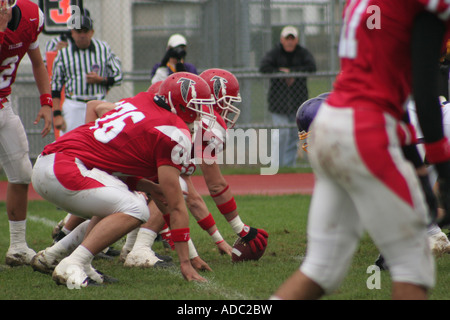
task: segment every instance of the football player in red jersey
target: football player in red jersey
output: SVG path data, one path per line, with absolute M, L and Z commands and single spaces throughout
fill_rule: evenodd
M 0 162 L 8 178 L 7 197 L 6 203 L 10 232 L 10 246 L 6 255 L 6 264 L 12 266 L 28 264 L 35 253 L 26 243 L 26 221 L 28 194 L 28 186 L 31 181 L 32 166 L 29 158 L 27 137 L 20 119 L 13 111 L 10 96 L 12 90 L 11 87 L 15 80 L 18 67 L 23 57 L 27 54 L 32 64 L 33 72 L 37 87 L 39 91 L 41 107 L 37 114 L 34 124 L 44 121 L 44 126 L 41 132 L 42 138 L 50 132 L 52 123 L 52 101 L 50 91 L 50 85 L 46 68 L 43 62 L 38 44 L 38 37 L 43 28 L 43 14 L 37 5 L 30 1 L 20 0 L 14 1 L 1 1 L 0 14 L 0 144 Z
M 201 153 L 200 167 L 208 189 L 219 211 L 225 218 L 236 234 L 251 246 L 252 251 L 263 250 L 267 245 L 268 232 L 263 229 L 259 229 L 251 227 L 243 223 L 238 212 L 236 202 L 227 182 L 221 172 L 219 164 L 214 159 L 215 153 L 211 155 L 213 159 L 208 159 L 203 149 Z M 205 132 L 202 138 L 210 144 L 214 143 L 216 144 L 212 150 L 218 153 L 224 148 L 227 128 L 233 128 L 240 114 L 240 110 L 232 104 L 241 102 L 240 92 L 240 88 L 237 78 L 230 72 L 223 69 L 214 68 L 203 71 L 200 75 L 209 85 L 216 101 L 214 106 L 215 110 L 226 123 L 219 128 L 214 132 L 223 132 L 215 136 Z
M 156 255 L 151 248 L 159 231 L 170 241 L 170 216 L 160 203 L 158 207 L 154 207 L 153 211 L 154 215 L 144 224 L 140 228 L 127 235 L 127 240 L 121 252 L 121 259 L 124 260 L 124 266 L 131 267 L 150 267 L 159 266 L 164 267 L 163 257 Z M 187 191 L 186 200 L 187 207 L 203 229 L 209 233 L 216 244 L 220 252 L 231 255 L 231 247 L 222 237 L 203 199 L 196 190 L 189 176 L 195 171 L 196 166 L 191 162 L 183 168 L 181 177 L 186 184 Z M 201 270 L 212 270 L 199 256 L 191 240 L 189 243 L 189 250 L 191 262 L 196 269 Z M 170 95 L 166 88 L 160 89 L 157 83 L 151 85 L 147 92 L 154 94 L 167 100 Z M 223 129 L 226 125 L 219 115 L 215 113 L 216 120 L 211 123 L 215 126 L 219 126 L 220 122 Z M 205 130 L 203 127 L 209 126 L 206 124 L 203 126 L 199 126 L 198 130 L 210 133 L 212 128 Z M 158 208 L 162 208 L 163 212 L 159 212 Z M 164 103 L 159 105 L 164 108 Z M 208 120 L 204 122 L 211 124 Z M 157 102 L 162 100 L 157 98 Z M 199 144 L 203 144 L 201 140 Z
M 179 182 L 179 178 L 182 167 L 189 159 L 192 144 L 188 124 L 195 121 L 199 116 L 206 117 L 210 115 L 202 109 L 204 105 L 212 106 L 215 102 L 206 83 L 196 75 L 178 73 L 163 82 L 171 94 L 167 102 L 171 110 L 158 107 L 153 100 L 153 96 L 144 92 L 118 103 L 116 108 L 106 113 L 94 122 L 88 123 L 68 133 L 53 143 L 45 147 L 41 155 L 37 160 L 33 170 L 32 181 L 40 195 L 63 209 L 91 220 L 88 234 L 81 244 L 67 257 L 62 260 L 53 271 L 53 277 L 56 282 L 65 284 L 70 288 L 79 288 L 87 285 L 90 280 L 101 283 L 106 279 L 90 265 L 95 255 L 147 220 L 149 216 L 147 200 L 142 193 L 130 191 L 134 190 L 151 194 L 152 198 L 166 201 L 171 217 L 172 236 L 179 259 L 181 271 L 186 280 L 205 281 L 190 264 L 187 242 L 190 238 L 187 211 Z
M 321 132 L 310 137 L 308 142 L 309 158 L 316 176 L 316 182 L 308 219 L 308 249 L 302 265 L 273 295 L 271 299 L 317 299 L 336 290 L 344 278 L 362 233 L 366 230 L 386 260 L 392 280 L 392 299 L 426 299 L 428 291 L 435 283 L 435 264 L 427 239 L 427 226 L 430 221 L 428 208 L 413 165 L 420 165 L 421 160 L 415 147 L 408 150 L 416 156 L 404 156 L 402 146 L 414 143 L 414 133 L 398 129 L 410 127 L 402 120 L 406 118 L 405 104 L 412 93 L 415 101 L 420 125 L 424 135 L 427 158 L 429 162 L 435 164 L 441 180 L 444 184 L 442 202 L 448 207 L 450 194 L 449 145 L 443 134 L 438 92 L 438 63 L 450 12 L 450 2 L 443 0 L 349 0 L 344 11 L 344 20 L 339 47 L 341 71 L 335 82 L 333 90 L 318 112 L 311 127 L 314 132 Z M 423 166 L 417 169 L 427 172 Z
M 194 156 L 195 162 L 186 171 L 185 179 L 189 187 L 189 193 L 187 197 L 188 207 L 195 209 L 191 211 L 201 227 L 211 235 L 221 251 L 231 254 L 229 245 L 225 242 L 217 229 L 215 221 L 212 215 L 207 209 L 206 205 L 194 188 L 188 176 L 195 170 L 195 165 L 199 165 L 210 193 L 219 210 L 229 223 L 235 233 L 250 245 L 253 251 L 262 250 L 267 246 L 268 233 L 264 230 L 251 227 L 243 223 L 239 215 L 235 200 L 226 180 L 222 174 L 216 156 L 225 148 L 227 129 L 233 128 L 240 114 L 240 110 L 232 104 L 241 102 L 239 82 L 231 72 L 223 69 L 214 68 L 203 71 L 200 76 L 208 83 L 216 101 L 214 108 L 216 120 L 208 130 L 202 129 L 200 134 L 195 135 L 194 148 Z M 206 120 L 203 127 L 209 126 Z

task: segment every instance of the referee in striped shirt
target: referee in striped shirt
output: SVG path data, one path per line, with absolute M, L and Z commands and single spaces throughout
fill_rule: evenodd
M 120 60 L 112 51 L 110 47 L 106 42 L 93 38 L 94 31 L 92 18 L 84 15 L 80 20 L 80 29 L 71 29 L 71 34 L 73 41 L 65 48 L 59 50 L 53 64 L 52 85 L 52 94 L 54 106 L 54 124 L 55 128 L 60 130 L 61 135 L 85 123 L 86 105 L 87 101 L 92 100 L 103 100 L 111 87 L 115 85 L 120 85 L 123 77 Z M 61 109 L 61 94 L 63 87 L 65 94 L 63 105 Z

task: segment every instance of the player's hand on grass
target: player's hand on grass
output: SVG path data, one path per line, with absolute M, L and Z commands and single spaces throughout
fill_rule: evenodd
M 199 273 L 195 270 L 190 261 L 186 262 L 182 262 L 180 265 L 181 272 L 185 280 L 190 281 L 203 282 L 207 282 L 207 280 L 198 274 Z
M 232 255 L 232 247 L 225 241 L 223 241 L 216 244 L 219 250 L 220 254 L 226 254 L 230 256 Z
M 206 262 L 198 256 L 190 260 L 192 265 L 195 270 L 200 271 L 212 271 L 212 270 Z

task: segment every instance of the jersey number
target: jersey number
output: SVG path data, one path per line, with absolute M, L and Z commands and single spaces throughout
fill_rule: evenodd
M 361 18 L 367 11 L 369 0 L 350 0 L 345 10 L 344 18 L 344 22 L 340 37 L 339 48 L 339 57 L 352 59 L 356 58 L 357 54 L 357 48 L 356 31 L 361 21 Z
M 19 59 L 17 55 L 15 56 L 9 57 L 5 59 L 2 63 L 1 67 L 7 67 L 7 68 L 0 72 L 0 89 L 3 89 L 8 87 L 11 85 L 12 77 L 11 77 L 14 72 L 16 68 L 16 65 Z
M 134 124 L 139 122 L 145 118 L 145 116 L 142 112 L 138 111 L 136 107 L 128 103 L 124 103 L 126 104 L 121 105 L 119 110 L 115 113 L 96 120 L 95 125 L 89 129 L 94 129 L 94 137 L 99 141 L 106 144 L 116 137 L 124 128 L 126 124 L 124 119 L 130 118 Z

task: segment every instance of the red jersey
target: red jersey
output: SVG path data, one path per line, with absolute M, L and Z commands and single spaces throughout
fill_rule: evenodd
M 349 0 L 344 10 L 344 22 L 339 45 L 339 55 L 341 59 L 341 72 L 336 79 L 333 90 L 328 99 L 329 104 L 335 106 L 355 106 L 367 108 L 381 108 L 398 119 L 402 117 L 405 111 L 405 103 L 412 91 L 411 54 L 411 32 L 416 15 L 426 10 L 436 13 L 440 18 L 447 20 L 450 13 L 450 1 L 443 0 Z
M 20 19 L 14 31 L 8 27 L 5 32 L 4 42 L 1 46 L 0 55 L 0 98 L 8 96 L 11 92 L 11 86 L 15 81 L 18 65 L 28 50 L 38 48 L 38 36 L 43 29 L 44 23 L 44 15 L 38 6 L 34 3 L 28 0 L 18 0 L 16 5 L 13 9 L 13 19 L 10 25 L 14 25 L 14 17 Z
M 184 165 L 189 162 L 192 143 L 188 127 L 178 116 L 158 106 L 153 101 L 153 95 L 143 92 L 133 97 L 119 102 L 117 107 L 95 121 L 81 126 L 67 133 L 51 144 L 47 145 L 44 149 L 43 154 L 61 153 L 75 157 L 81 160 L 88 169 L 96 168 L 118 176 L 125 176 L 144 177 L 154 181 L 157 177 L 157 170 L 159 166 L 166 165 L 174 166 L 181 171 Z

